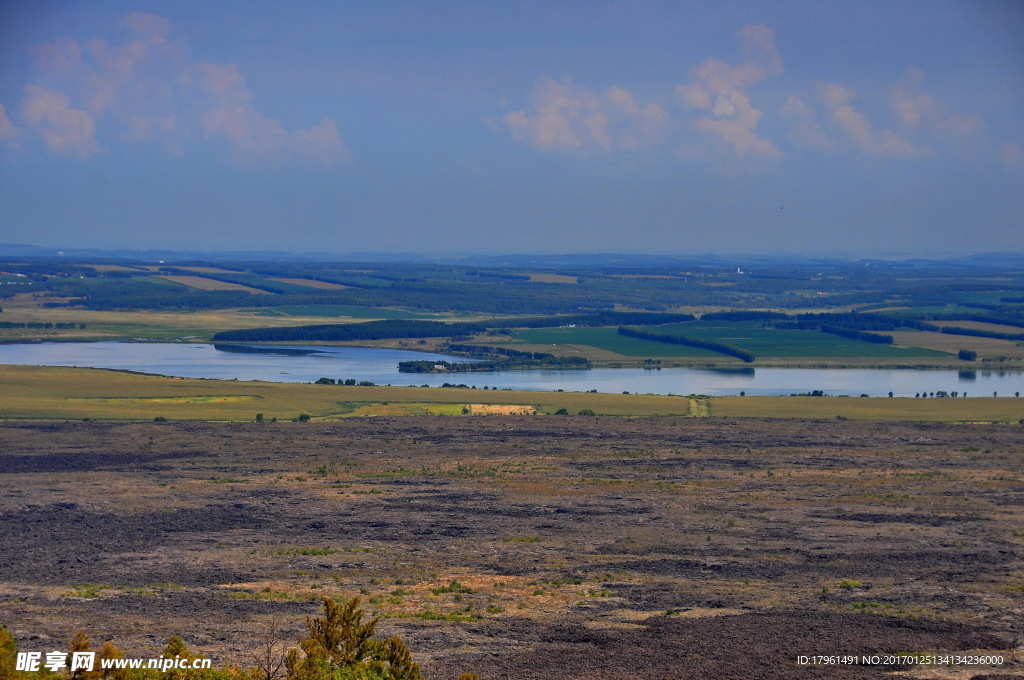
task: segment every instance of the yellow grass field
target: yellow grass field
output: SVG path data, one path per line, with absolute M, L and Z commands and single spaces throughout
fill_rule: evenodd
M 892 398 L 828 397 L 720 397 L 709 400 L 710 416 L 741 417 L 762 417 L 865 420 L 962 422 L 973 423 L 1017 423 L 1024 418 L 1024 398 Z
M 338 290 L 350 288 L 351 287 L 340 284 L 329 282 L 297 278 L 268 278 L 268 280 L 297 285 L 316 289 L 329 290 Z
M 103 273 L 111 271 L 140 272 L 138 271 L 145 271 L 137 267 L 132 267 L 117 265 L 105 264 L 107 265 L 85 265 L 95 270 L 95 271 Z
M 208 278 L 198 276 L 176 275 L 161 275 L 153 278 L 159 278 L 202 290 L 241 291 L 257 294 L 272 295 L 270 292 L 238 284 L 213 280 Z
M 975 351 L 981 359 L 987 358 L 1006 357 L 1019 359 L 1024 358 L 1024 343 L 992 338 L 966 336 L 924 331 L 898 331 L 890 333 L 894 339 L 895 344 L 936 350 L 955 354 L 959 349 L 967 349 Z M 967 362 L 958 362 L 964 367 L 984 367 Z
M 578 283 L 578 277 L 574 276 L 548 273 L 530 273 L 529 276 L 531 282 L 553 283 L 574 284 Z
M 586 408 L 600 415 L 688 415 L 689 399 L 669 396 L 515 391 L 490 391 L 453 388 L 318 385 L 172 378 L 94 369 L 0 365 L 0 419 L 81 419 L 152 420 L 157 417 L 178 420 L 253 420 L 258 412 L 266 418 L 293 419 L 304 413 L 317 420 L 356 415 L 398 415 L 432 413 L 460 416 L 464 408 L 477 413 L 535 410 L 538 414 L 552 414 L 563 408 L 573 415 Z
M 200 273 L 220 273 L 235 274 L 240 273 L 236 270 L 231 270 L 215 267 L 193 266 L 178 267 L 178 269 Z
M 208 340 L 216 333 L 227 328 L 246 328 L 273 325 L 279 326 L 323 323 L 322 317 L 291 316 L 287 317 L 270 317 L 258 315 L 258 310 L 233 309 L 188 311 L 166 310 L 148 310 L 144 312 L 115 310 L 91 310 L 83 308 L 49 308 L 33 305 L 33 300 L 24 297 L 13 304 L 4 304 L 3 320 L 12 322 L 67 323 L 84 324 L 85 328 L 63 329 L 0 329 L 0 340 L 27 340 L 35 338 L 96 340 L 126 338 L 140 338 L 169 341 L 187 338 Z
M 1024 329 L 1014 326 L 992 323 L 967 320 L 933 320 L 928 322 L 941 327 L 958 327 L 962 328 L 1012 334 L 1024 334 Z
M 445 388 L 317 385 L 172 378 L 94 369 L 0 365 L 0 419 L 70 419 L 152 420 L 159 417 L 171 420 L 252 421 L 259 412 L 266 418 L 293 419 L 304 413 L 317 420 L 356 416 L 436 415 L 488 417 L 534 412 L 541 418 L 564 408 L 571 415 L 587 408 L 598 415 L 633 416 L 745 417 L 1014 423 L 1024 420 L 1024 397 L 937 399 L 830 397 L 726 397 L 703 399 L 658 395 L 631 395 L 526 391 L 493 391 Z

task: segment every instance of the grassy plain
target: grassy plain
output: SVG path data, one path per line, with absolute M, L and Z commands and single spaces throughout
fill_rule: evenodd
M 1024 418 L 1024 399 L 1015 397 L 940 399 L 829 397 L 739 397 L 689 398 L 680 396 L 377 386 L 350 386 L 208 380 L 160 377 L 106 370 L 56 367 L 0 366 L 0 419 L 51 419 L 152 420 L 159 417 L 171 420 L 252 421 L 259 412 L 267 419 L 291 420 L 304 413 L 316 420 L 356 416 L 406 415 L 462 415 L 465 408 L 473 415 L 524 412 L 551 415 L 564 408 L 570 415 L 588 409 L 599 415 L 628 416 L 700 416 L 851 419 L 953 422 L 993 422 L 1016 423 Z
M 295 384 L 170 378 L 94 369 L 16 366 L 0 366 L 0 418 L 153 420 L 156 416 L 174 420 L 207 420 L 252 421 L 259 412 L 266 418 L 293 419 L 304 413 L 317 420 L 356 415 L 461 414 L 462 408 L 476 405 L 524 406 L 546 415 L 564 408 L 573 415 L 586 408 L 598 414 L 624 416 L 688 415 L 691 401 L 683 397 L 656 395 L 624 395 L 528 391 L 487 391 L 480 389 Z
M 990 397 L 966 398 L 890 398 L 759 396 L 731 397 L 709 399 L 709 415 L 729 417 L 815 418 L 886 421 L 932 421 L 958 423 L 1019 423 L 1024 417 L 1024 398 L 994 398 Z

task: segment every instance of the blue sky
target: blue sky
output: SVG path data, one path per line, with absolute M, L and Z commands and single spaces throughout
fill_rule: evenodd
M 72 247 L 349 252 L 543 252 L 786 253 L 928 255 L 1024 249 L 1024 3 L 1005 1 L 720 2 L 236 2 L 6 1 L 0 13 L 0 242 Z

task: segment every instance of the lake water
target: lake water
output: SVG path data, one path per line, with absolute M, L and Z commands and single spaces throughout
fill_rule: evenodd
M 785 395 L 821 390 L 830 395 L 836 395 L 911 396 L 921 392 L 954 391 L 973 397 L 998 395 L 1007 397 L 1024 390 L 1024 372 L 976 370 L 972 371 L 896 369 L 794 369 L 774 368 L 706 369 L 684 368 L 646 369 L 526 370 L 485 373 L 429 374 L 403 374 L 396 371 L 399 360 L 466 360 L 462 358 L 411 351 L 353 347 L 254 345 L 220 345 L 189 343 L 143 343 L 99 342 L 95 343 L 37 343 L 0 345 L 0 364 L 67 366 L 110 368 L 185 377 L 293 382 L 312 382 L 320 378 L 368 380 L 378 384 L 439 386 L 445 382 L 513 389 L 651 393 L 655 394 L 758 395 Z

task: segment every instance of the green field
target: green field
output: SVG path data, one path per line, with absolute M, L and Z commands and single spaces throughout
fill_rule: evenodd
M 759 322 L 698 322 L 646 327 L 653 332 L 683 335 L 726 343 L 754 353 L 758 358 L 765 357 L 939 357 L 948 355 L 938 351 L 920 348 L 901 347 L 854 340 L 814 330 L 795 330 L 766 328 Z
M 616 328 L 580 328 L 552 328 L 517 331 L 514 336 L 519 341 L 530 344 L 547 345 L 585 345 L 631 357 L 685 357 L 710 358 L 739 361 L 720 353 L 705 349 L 651 341 L 625 336 L 618 333 Z
M 681 335 L 720 342 L 736 346 L 754 353 L 756 357 L 826 358 L 875 357 L 949 357 L 949 354 L 929 349 L 878 344 L 848 339 L 818 331 L 765 328 L 760 322 L 698 322 L 643 327 L 652 332 Z M 586 345 L 631 357 L 705 357 L 723 360 L 734 360 L 726 355 L 705 349 L 639 339 L 618 334 L 617 328 L 580 328 L 531 329 L 516 332 L 515 338 L 523 343 L 555 345 Z

